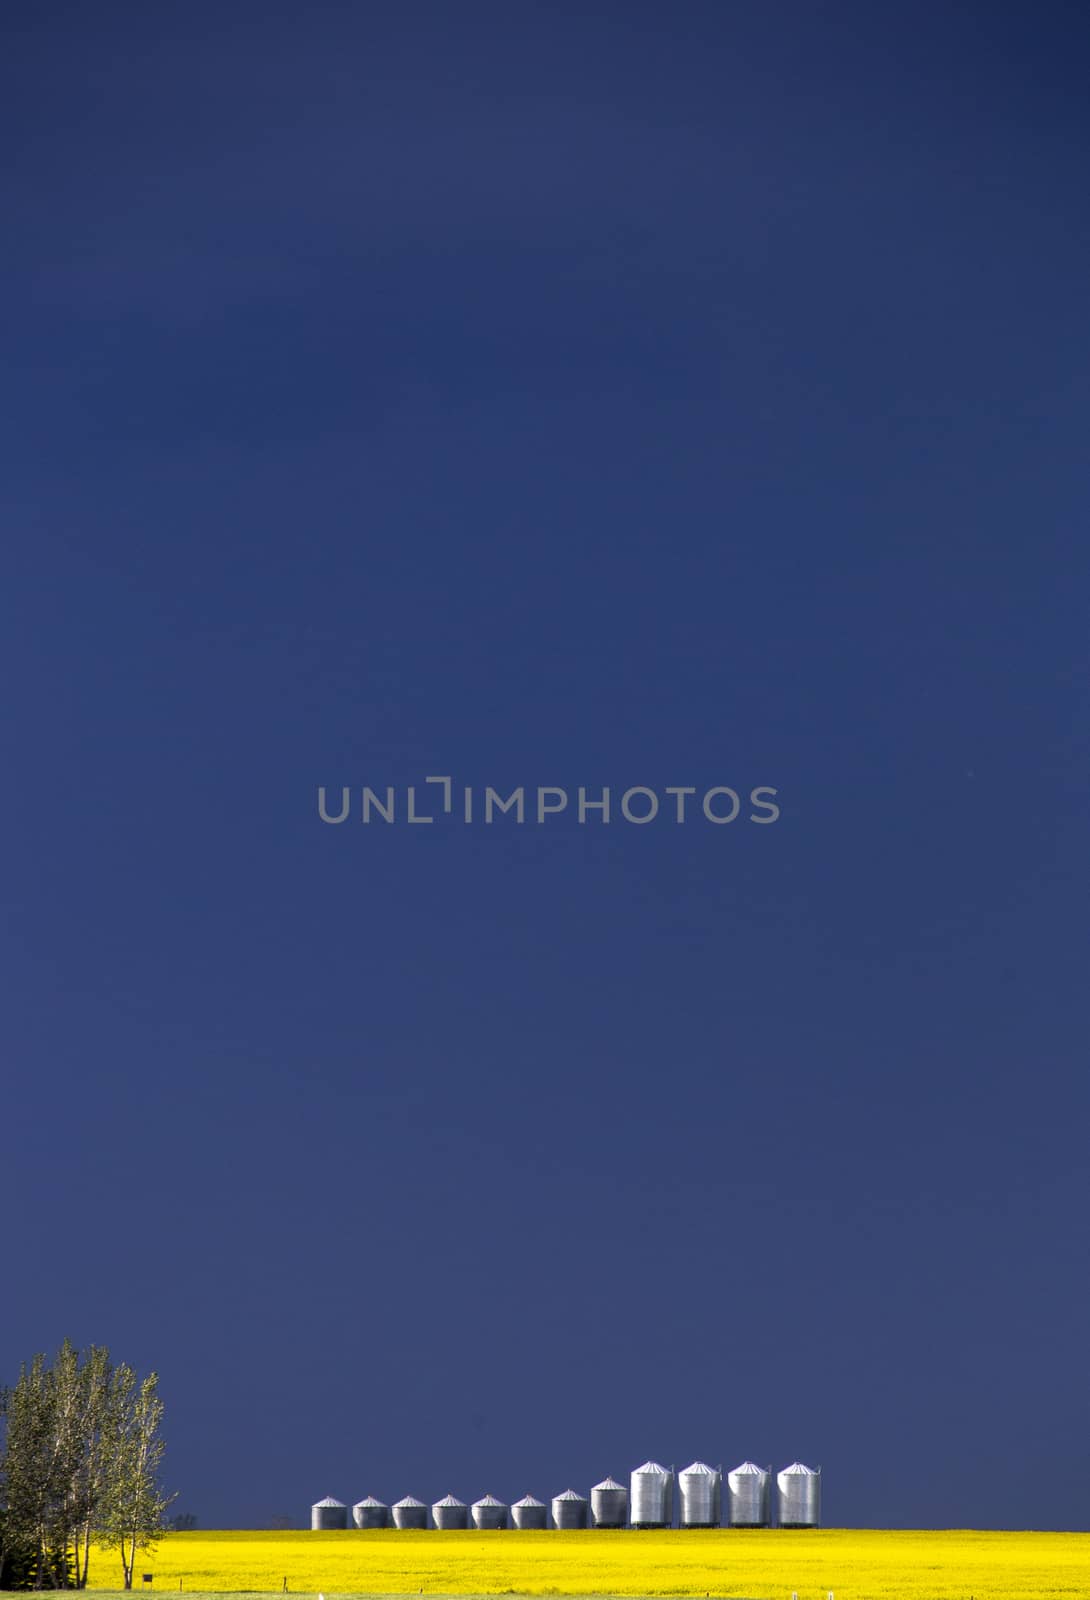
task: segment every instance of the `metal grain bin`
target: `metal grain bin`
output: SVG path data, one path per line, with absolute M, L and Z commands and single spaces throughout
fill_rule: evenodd
M 547 1528 L 548 1514 L 545 1504 L 532 1495 L 528 1494 L 520 1500 L 512 1504 L 511 1511 L 514 1526 L 519 1529 L 540 1530 Z
M 502 1502 L 489 1494 L 473 1503 L 472 1510 L 474 1525 L 481 1530 L 492 1530 L 503 1529 L 507 1527 L 508 1507 Z
M 422 1530 L 428 1528 L 428 1509 L 425 1503 L 412 1496 L 407 1496 L 392 1505 L 392 1514 L 395 1527 L 399 1529 L 412 1530 Z
M 678 1474 L 680 1509 L 680 1526 L 684 1528 L 697 1528 L 718 1527 L 721 1523 L 721 1472 L 698 1460 Z
M 465 1530 L 468 1525 L 468 1510 L 466 1503 L 449 1494 L 432 1505 L 432 1514 L 435 1527 L 440 1530 Z
M 770 1473 L 747 1460 L 727 1474 L 727 1519 L 729 1527 L 769 1527 L 771 1520 L 770 1495 Z
M 628 1491 L 611 1476 L 591 1488 L 591 1509 L 593 1524 L 596 1528 L 624 1528 L 627 1522 L 628 1500 Z
M 552 1514 L 554 1525 L 558 1530 L 566 1530 L 583 1529 L 587 1527 L 588 1505 L 586 1499 L 571 1488 L 552 1498 Z
M 778 1473 L 777 1478 L 780 1526 L 786 1528 L 815 1528 L 820 1525 L 821 1469 L 814 1470 L 799 1462 L 795 1462 Z
M 385 1504 L 372 1496 L 367 1496 L 352 1508 L 353 1520 L 359 1529 L 374 1529 L 387 1528 L 389 1521 L 389 1511 Z
M 648 1461 L 631 1472 L 630 1519 L 632 1528 L 662 1528 L 672 1524 L 672 1473 L 654 1461 Z
M 338 1530 L 347 1529 L 347 1505 L 331 1496 L 327 1496 L 311 1507 L 311 1531 Z

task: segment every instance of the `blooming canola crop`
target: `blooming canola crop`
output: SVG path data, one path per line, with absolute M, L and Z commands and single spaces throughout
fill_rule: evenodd
M 785 1530 L 716 1530 L 492 1532 L 230 1531 L 169 1534 L 138 1560 L 137 1587 L 142 1573 L 153 1574 L 153 1591 L 214 1592 L 266 1591 L 326 1595 L 478 1595 L 743 1596 L 758 1600 L 825 1600 L 830 1592 L 839 1600 L 1053 1600 L 1084 1600 L 1090 1593 L 1090 1534 L 977 1531 Z M 119 1568 L 115 1554 L 101 1550 L 92 1561 L 89 1588 L 117 1589 Z

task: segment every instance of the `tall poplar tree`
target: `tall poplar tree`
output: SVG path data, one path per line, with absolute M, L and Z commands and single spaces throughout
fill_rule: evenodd
M 132 1589 L 136 1558 L 141 1549 L 149 1548 L 162 1531 L 164 1512 L 175 1496 L 165 1496 L 159 1488 L 158 1473 L 164 1446 L 160 1431 L 164 1407 L 158 1393 L 158 1377 L 154 1372 L 138 1383 L 132 1369 L 123 1364 L 114 1370 L 103 1451 L 103 1492 L 95 1517 L 95 1530 L 102 1542 L 120 1551 L 125 1589 Z
M 73 1486 L 73 1538 L 77 1587 L 86 1586 L 97 1511 L 103 1500 L 106 1488 L 106 1444 L 110 1422 L 110 1400 L 113 1369 L 106 1348 L 91 1347 L 81 1372 L 82 1447 Z
M 57 1435 L 57 1384 L 52 1370 L 46 1366 L 44 1355 L 36 1355 L 29 1367 L 22 1367 L 17 1384 L 5 1394 L 5 1450 L 1 1460 L 4 1532 L 4 1570 L 23 1587 L 63 1587 L 70 1579 L 64 1544 L 59 1541 L 59 1504 L 63 1497 Z

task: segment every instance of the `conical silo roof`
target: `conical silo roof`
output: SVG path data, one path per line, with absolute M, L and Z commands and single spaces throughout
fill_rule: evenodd
M 413 1496 L 408 1495 L 395 1503 L 395 1507 L 402 1507 L 425 1508 L 425 1503 Z
M 765 1476 L 765 1470 L 751 1461 L 746 1460 L 738 1466 L 732 1469 L 731 1476 L 738 1475 L 746 1475 Z
M 372 1495 L 368 1495 L 356 1503 L 356 1508 L 365 1507 L 371 1509 L 387 1509 L 385 1504 Z
M 439 1506 L 456 1507 L 464 1507 L 466 1503 L 449 1493 L 435 1504 Z
M 684 1469 L 684 1475 L 689 1476 L 697 1475 L 713 1477 L 717 1475 L 715 1469 L 700 1461 L 694 1461 L 691 1465 Z
M 804 1464 L 796 1461 L 782 1470 L 782 1475 L 817 1476 L 817 1472 Z
M 314 1503 L 314 1508 L 320 1507 L 333 1508 L 344 1508 L 345 1504 L 337 1499 L 328 1495 L 320 1501 Z
M 665 1477 L 668 1476 L 667 1470 L 657 1462 L 649 1460 L 641 1466 L 633 1469 L 634 1473 L 648 1474 L 652 1474 Z
M 519 1507 L 544 1507 L 544 1502 L 538 1499 L 531 1494 L 528 1494 L 518 1501 L 513 1503 L 512 1509 Z
M 555 1497 L 557 1500 L 566 1501 L 585 1501 L 585 1497 L 570 1488 Z M 612 1480 L 607 1480 L 598 1488 L 615 1487 L 620 1487 L 622 1486 L 612 1484 Z
M 611 1475 L 601 1482 L 593 1486 L 593 1490 L 605 1492 L 623 1490 L 625 1486 L 617 1482 Z
M 472 1504 L 477 1507 L 505 1507 L 505 1503 L 497 1499 L 490 1494 L 487 1494 Z

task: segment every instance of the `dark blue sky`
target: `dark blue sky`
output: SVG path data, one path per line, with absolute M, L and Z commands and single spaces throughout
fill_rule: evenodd
M 5 1259 L 0 1376 L 68 1334 L 162 1373 L 171 1482 L 204 1525 L 261 1524 L 323 1495 L 550 1494 L 658 1459 L 823 1463 L 831 1523 L 1087 1526 L 1087 730 L 1088 38 L 1081 7 L 738 4 L 66 5 L 8 6 L 3 72 L 5 295 L 3 973 Z M 415 784 L 438 772 L 475 786 L 775 785 L 783 811 L 775 826 L 675 824 L 322 825 L 316 786 Z

